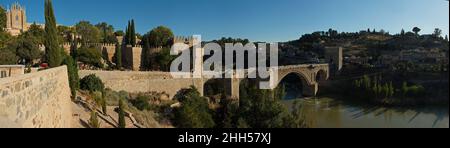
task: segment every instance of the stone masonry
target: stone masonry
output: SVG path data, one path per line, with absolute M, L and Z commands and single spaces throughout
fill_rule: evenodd
M 171 98 L 177 94 L 180 90 L 188 88 L 192 85 L 197 87 L 199 90 L 203 90 L 203 83 L 202 79 L 174 79 L 169 72 L 148 72 L 126 71 L 94 71 L 83 70 L 79 71 L 80 79 L 88 75 L 94 74 L 102 80 L 106 87 L 111 89 L 115 91 L 125 91 L 133 93 L 146 92 L 164 92 L 169 95 L 169 98 Z
M 60 67 L 34 73 L 5 78 L 0 79 L 0 127 L 5 128 L 71 128 L 72 114 L 70 92 L 67 69 L 64 65 Z

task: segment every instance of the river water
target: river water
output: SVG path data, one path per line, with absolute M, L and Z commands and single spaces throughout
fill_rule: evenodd
M 321 98 L 319 99 L 292 99 L 283 101 L 284 104 L 291 108 L 295 101 L 297 101 L 302 105 L 301 109 L 309 126 L 313 128 L 449 128 L 449 111 L 448 107 L 418 108 L 409 109 L 403 108 L 386 108 L 382 107 L 366 106 L 351 104 L 329 98 Z

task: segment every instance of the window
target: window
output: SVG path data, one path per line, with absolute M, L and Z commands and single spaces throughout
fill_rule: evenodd
M 0 74 L 0 78 L 4 78 L 8 76 L 7 75 L 6 71 L 1 71 Z
M 16 15 L 16 21 L 19 21 L 19 17 L 20 16 Z

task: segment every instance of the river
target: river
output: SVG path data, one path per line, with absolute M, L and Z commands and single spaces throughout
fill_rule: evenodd
M 449 128 L 449 111 L 448 107 L 418 108 L 409 109 L 403 108 L 390 108 L 369 106 L 357 105 L 344 102 L 329 98 L 322 98 L 318 99 L 292 99 L 283 101 L 283 103 L 291 108 L 295 101 L 299 101 L 302 106 L 302 111 L 309 126 L 313 128 Z

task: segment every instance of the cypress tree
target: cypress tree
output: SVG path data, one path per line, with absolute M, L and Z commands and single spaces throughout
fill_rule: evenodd
M 127 32 L 127 44 L 125 45 L 130 45 L 131 43 L 131 23 L 132 22 L 128 21 Z
M 70 55 L 73 59 L 75 62 L 75 64 L 78 60 L 78 56 L 77 58 L 78 54 L 78 40 L 79 39 L 75 38 L 70 49 Z
M 46 59 L 48 63 L 50 68 L 54 67 L 61 66 L 60 65 L 62 61 L 60 47 L 59 47 L 57 31 L 56 25 L 56 21 L 53 10 L 52 1 L 50 0 L 45 0 L 45 33 L 46 37 L 45 41 Z
M 115 56 L 115 63 L 117 67 L 117 69 L 121 69 L 122 67 L 122 51 L 121 47 L 119 43 L 116 43 Z
M 124 45 L 128 44 L 127 43 L 128 38 L 127 40 L 128 34 L 128 25 L 125 29 L 125 34 L 123 36 L 122 44 Z
M 91 127 L 92 128 L 100 128 L 100 122 L 99 122 L 97 113 L 95 111 L 91 111 L 91 116 L 89 120 L 89 124 Z
M 76 98 L 76 92 L 79 88 L 79 80 L 78 69 L 76 63 L 72 58 L 71 56 L 66 56 L 66 58 L 64 60 L 63 64 L 67 65 L 68 72 L 69 84 L 71 91 L 71 98 L 74 99 Z
M 142 58 L 142 64 L 141 64 L 144 69 L 150 69 L 150 65 L 151 65 L 149 58 L 150 60 L 150 48 L 149 41 L 147 37 L 144 37 L 142 43 L 143 41 L 143 52 L 141 58 L 142 56 L 141 60 Z
M 126 126 L 125 118 L 124 107 L 123 101 L 121 98 L 119 101 L 119 114 L 118 112 L 119 116 L 119 123 L 118 127 L 121 128 L 125 128 Z
M 7 20 L 6 11 L 1 5 L 0 7 L 0 32 L 2 32 L 4 27 L 5 29 L 6 27 L 6 22 Z
M 135 26 L 134 19 L 131 20 L 130 33 L 131 34 L 130 37 L 131 37 L 130 41 L 132 46 L 134 47 L 136 44 L 136 37 Z

